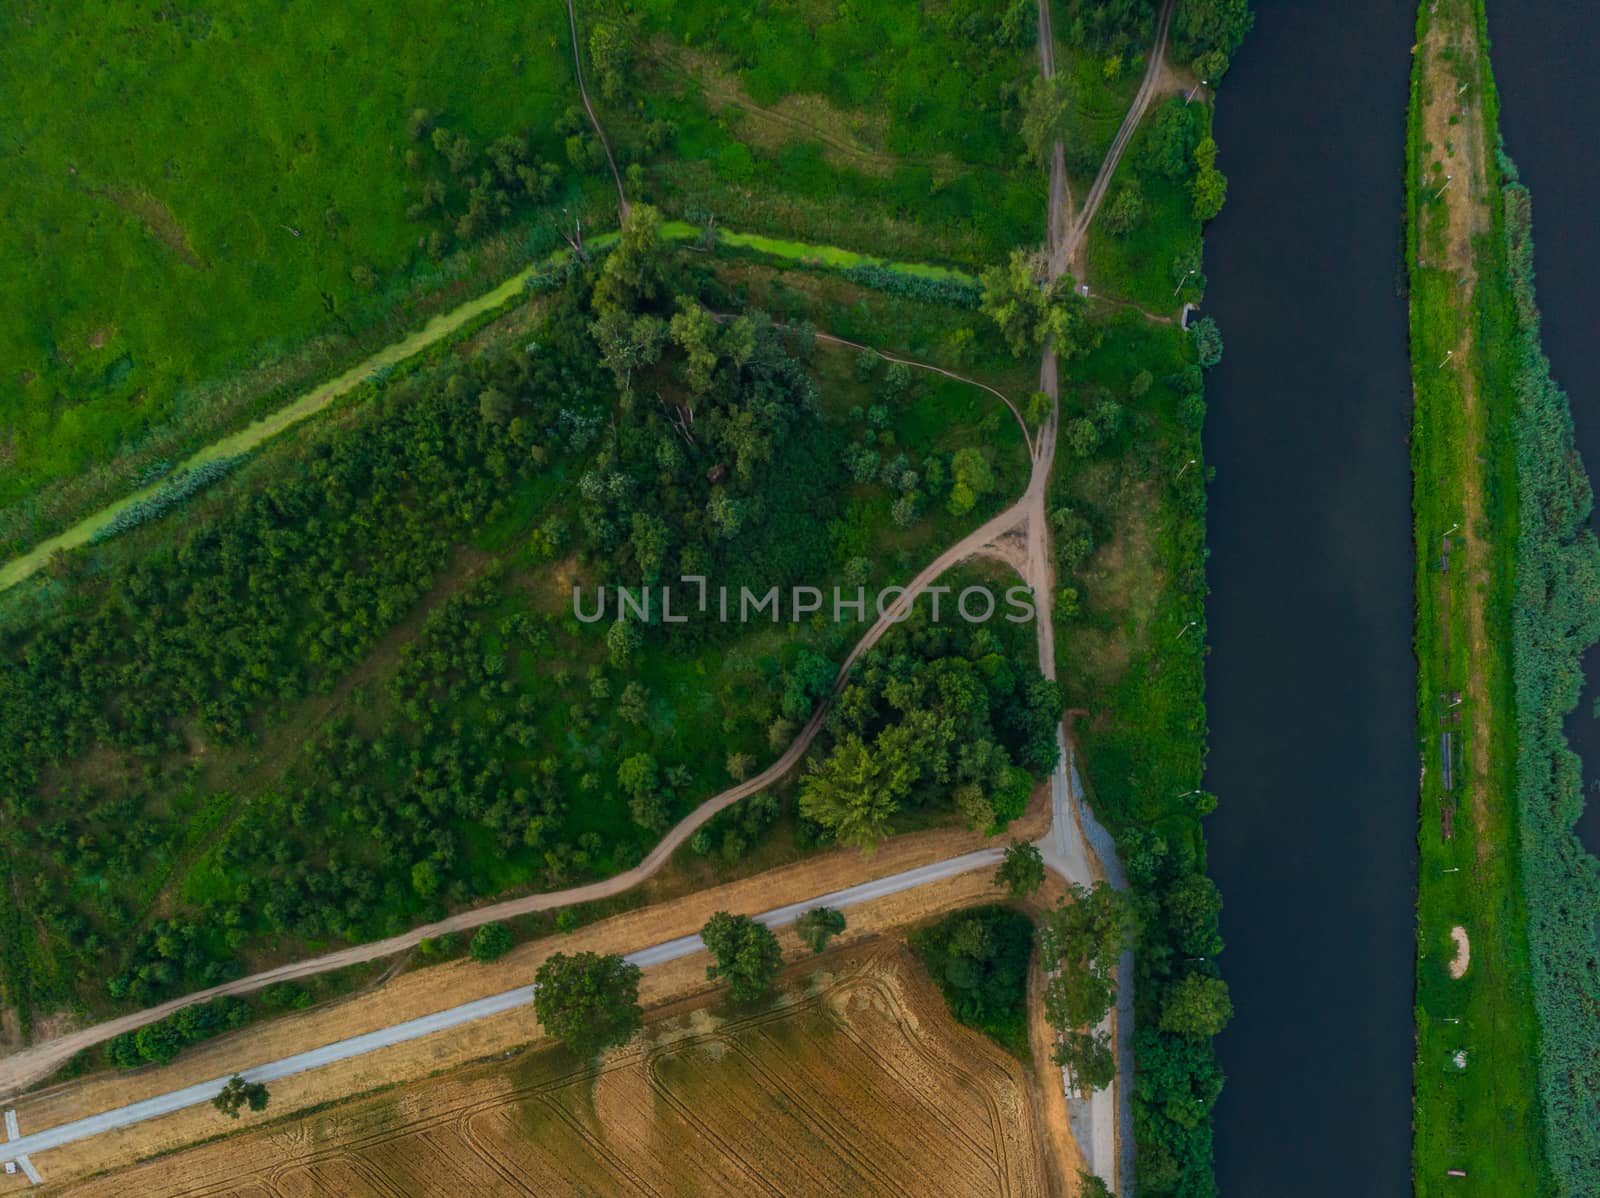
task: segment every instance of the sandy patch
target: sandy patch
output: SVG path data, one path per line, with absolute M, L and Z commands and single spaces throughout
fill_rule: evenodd
M 1460 979 L 1467 971 L 1470 961 L 1470 944 L 1468 935 L 1464 927 L 1457 925 L 1451 929 L 1451 937 L 1455 947 L 1455 954 L 1448 967 L 1450 975 L 1453 979 Z

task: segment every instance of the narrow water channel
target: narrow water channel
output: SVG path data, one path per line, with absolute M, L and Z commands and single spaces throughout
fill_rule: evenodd
M 1533 195 L 1538 295 L 1543 317 L 1543 341 L 1555 378 L 1569 393 L 1578 447 L 1593 481 L 1600 470 L 1600 362 L 1595 343 L 1596 311 L 1600 293 L 1600 226 L 1593 213 L 1600 190 L 1600 95 L 1595 88 L 1594 63 L 1598 40 L 1593 6 L 1574 0 L 1489 0 L 1489 23 L 1505 144 Z M 1600 797 L 1594 790 L 1600 778 L 1600 720 L 1595 717 L 1595 702 L 1600 696 L 1600 648 L 1585 657 L 1586 689 L 1567 724 L 1568 739 L 1583 759 L 1590 800 L 1579 824 L 1579 834 L 1591 852 L 1600 854 Z
M 1222 328 L 1227 353 L 1208 383 L 1207 455 L 1217 471 L 1210 504 L 1209 784 L 1221 801 L 1209 827 L 1212 870 L 1224 894 L 1225 967 L 1237 1014 L 1218 1044 L 1228 1082 L 1215 1117 L 1219 1188 L 1227 1198 L 1409 1195 L 1417 759 L 1415 723 L 1406 305 L 1397 294 L 1405 112 L 1415 11 L 1412 0 L 1369 0 L 1359 11 L 1320 0 L 1259 0 L 1256 27 L 1222 86 L 1216 133 L 1230 186 L 1228 205 L 1207 236 L 1208 307 Z

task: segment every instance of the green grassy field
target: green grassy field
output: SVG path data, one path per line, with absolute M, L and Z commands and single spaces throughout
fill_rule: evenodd
M 1183 335 L 1173 327 L 1150 324 L 1132 312 L 1114 318 L 1100 347 L 1072 371 L 1076 396 L 1063 399 L 1063 438 L 1051 506 L 1070 509 L 1091 527 L 1095 550 L 1076 570 L 1059 570 L 1058 584 L 1077 590 L 1078 612 L 1058 617 L 1057 660 L 1068 703 L 1074 706 L 1095 703 L 1098 715 L 1082 729 L 1099 816 L 1116 832 L 1126 827 L 1160 828 L 1187 840 L 1199 831 L 1190 811 L 1172 808 L 1170 797 L 1199 785 L 1204 742 L 1202 665 L 1203 614 L 1194 596 L 1204 577 L 1193 578 L 1202 525 L 1193 506 L 1205 483 L 1204 467 L 1196 431 L 1179 420 L 1181 392 L 1174 384 L 1187 359 Z M 1070 419 L 1105 395 L 1116 397 L 1127 411 L 1119 438 L 1086 459 L 1064 441 Z M 1142 370 L 1155 377 L 1144 396 L 1129 399 L 1130 384 Z M 1202 623 L 1178 636 L 1192 619 Z
M 1044 179 L 1036 168 L 1023 162 L 1018 127 L 1020 89 L 1036 71 L 1033 13 L 1023 3 L 997 7 L 965 0 L 933 9 L 871 1 L 830 11 L 772 6 L 746 19 L 713 0 L 684 3 L 652 0 L 624 14 L 612 7 L 585 18 L 590 27 L 607 20 L 627 29 L 637 76 L 622 93 L 602 100 L 603 115 L 625 157 L 648 160 L 643 131 L 651 121 L 671 121 L 677 129 L 672 154 L 649 161 L 647 195 L 672 211 L 707 210 L 741 228 L 816 240 L 901 257 L 940 258 L 978 266 L 1044 234 Z
M 397 368 L 414 368 L 426 355 L 523 299 L 529 282 L 569 261 L 570 251 L 559 251 L 452 309 L 442 313 L 329 380 L 283 402 L 241 428 L 197 450 L 179 463 L 178 470 L 191 470 L 204 464 L 246 455 L 285 430 L 380 379 L 388 379 Z M 854 268 L 875 268 L 896 276 L 976 287 L 974 276 L 936 264 L 894 261 L 834 247 L 719 229 L 715 247 L 724 254 L 746 253 L 787 265 L 847 272 Z M 36 574 L 56 552 L 80 548 L 95 541 L 127 510 L 158 495 L 168 483 L 165 478 L 136 488 L 0 565 L 0 592 Z M 689 242 L 702 237 L 703 231 L 683 221 L 664 222 L 661 236 L 670 242 Z M 921 329 L 937 318 L 938 309 L 924 304 L 910 304 L 917 311 L 910 324 Z M 590 250 L 604 250 L 615 242 L 615 233 L 586 239 Z M 873 329 L 859 330 L 846 322 L 848 339 L 877 340 Z M 970 317 L 964 320 L 951 313 L 951 329 L 973 326 Z M 931 348 L 920 339 L 910 349 L 915 353 Z
M 1518 738 L 1511 658 L 1519 483 L 1512 442 L 1503 434 L 1516 420 L 1514 328 L 1495 161 L 1485 162 L 1493 228 L 1475 239 L 1470 264 L 1477 279 L 1471 302 L 1464 302 L 1458 270 L 1446 265 L 1448 202 L 1431 180 L 1432 162 L 1446 151 L 1425 141 L 1422 109 L 1435 88 L 1457 86 L 1455 75 L 1464 72 L 1488 106 L 1483 116 L 1490 139 L 1494 133 L 1493 81 L 1478 37 L 1481 8 L 1470 0 L 1449 0 L 1419 18 L 1419 42 L 1430 31 L 1475 49 L 1471 55 L 1419 54 L 1412 87 L 1409 162 L 1410 325 L 1415 407 L 1411 441 L 1417 557 L 1418 740 L 1424 764 L 1419 835 L 1415 1182 L 1418 1194 L 1552 1194 L 1539 1092 L 1540 1027 L 1534 1002 L 1517 786 Z M 1470 937 L 1470 967 L 1459 980 L 1447 968 L 1456 954 L 1450 930 L 1460 925 Z M 1444 791 L 1443 731 L 1455 740 L 1454 790 Z M 1488 639 L 1480 643 L 1469 611 L 1480 604 Z M 1466 1181 L 1447 1177 L 1450 1169 L 1466 1170 Z M 1468 170 L 1457 146 L 1455 170 Z M 1478 547 L 1469 549 L 1464 524 Z
M 403 297 L 433 287 L 467 320 L 395 378 L 384 374 L 417 340 L 311 387 L 361 354 L 311 356 L 266 399 L 240 401 L 211 454 L 256 446 L 254 457 L 172 518 L 83 549 L 5 599 L 30 650 L 0 665 L 0 703 L 32 731 L 0 745 L 19 834 L 0 851 L 0 965 L 25 1035 L 30 1009 L 118 1010 L 344 941 L 369 938 L 509 890 L 556 887 L 633 865 L 670 820 L 787 745 L 793 684 L 811 654 L 837 661 L 860 629 L 827 622 L 691 636 L 656 627 L 629 656 L 570 614 L 571 585 L 645 578 L 653 521 L 672 549 L 656 566 L 805 569 L 805 582 L 897 583 L 1022 490 L 1029 461 L 1012 415 L 987 392 L 827 346 L 798 350 L 815 402 L 765 340 L 746 378 L 732 327 L 708 325 L 699 335 L 725 349 L 720 380 L 697 384 L 678 339 L 634 395 L 614 361 L 599 365 L 604 317 L 670 319 L 674 294 L 602 298 L 593 269 L 533 305 L 515 305 L 515 269 L 551 246 L 531 240 L 527 213 L 461 260 L 434 267 L 424 226 L 405 221 L 409 112 L 419 106 L 478 143 L 524 131 L 536 157 L 572 162 L 561 195 L 612 204 L 586 129 L 561 116 L 574 100 L 563 9 L 503 10 L 458 29 L 447 12 L 408 3 L 341 23 L 295 13 L 281 31 L 237 14 L 172 22 L 127 9 L 76 38 L 56 12 L 17 22 L 29 114 L 59 102 L 64 81 L 95 78 L 95 139 L 16 120 L 31 150 L 12 225 L 51 230 L 41 212 L 109 211 L 78 258 L 32 243 L 5 299 L 42 315 L 0 348 L 30 365 L 9 454 L 15 493 L 114 452 L 164 420 L 223 420 L 197 385 L 336 327 L 347 350 L 373 329 L 415 329 Z M 1044 237 L 1044 171 L 1021 160 L 1018 97 L 1038 70 L 1027 5 L 768 7 L 749 19 L 706 0 L 579 9 L 586 66 L 632 198 L 663 203 L 676 296 L 721 313 L 754 310 L 977 376 L 1022 402 L 1038 383 L 1037 356 L 1015 360 L 966 294 L 932 305 L 867 270 L 962 294 L 979 268 Z M 1175 932 L 1164 909 L 1191 894 L 1205 860 L 1193 792 L 1203 757 L 1203 480 L 1198 369 L 1179 330 L 1125 311 L 1097 321 L 1095 349 L 1063 367 L 1063 444 L 1051 497 L 1057 545 L 1087 528 L 1100 550 L 1061 563 L 1058 643 L 1065 691 L 1104 714 L 1081 731 L 1098 810 L 1120 835 L 1147 915 L 1138 1018 L 1150 1028 L 1199 917 Z M 1168 1065 L 1139 1096 L 1140 1165 L 1158 1194 L 1207 1169 L 1216 1075 L 1208 1038 L 1155 1037 L 1139 1051 Z M 1107 293 L 1145 303 L 1173 253 L 1199 250 L 1180 181 L 1149 190 L 1146 223 L 1098 259 Z M 713 872 L 778 828 L 803 851 L 819 826 L 748 801 L 689 849 Z M 1086 146 L 1109 141 L 1138 77 L 1085 55 L 1072 61 Z M 975 451 L 994 480 L 971 510 L 951 510 L 954 454 Z M 218 133 L 190 114 L 244 73 L 244 116 Z M 630 805 L 619 763 L 650 756 L 655 813 Z M 126 159 L 111 153 L 125 107 L 156 135 Z M 604 35 L 619 27 L 635 68 L 610 87 Z M 170 81 L 150 109 L 123 103 L 140 70 Z M 900 811 L 896 831 L 951 818 L 948 803 Z M 1032 660 L 1025 629 L 1005 629 L 999 658 Z M 773 438 L 749 472 L 736 432 Z M 690 252 L 714 215 L 720 253 Z M 451 32 L 421 49 L 409 39 L 418 24 Z M 92 271 L 124 263 L 113 292 Z M 72 50 L 57 69 L 42 58 L 56 42 Z M 991 1027 L 1021 1045 L 1012 1016 Z M 498 329 L 475 330 L 505 300 Z
M 406 298 L 448 282 L 417 248 L 419 226 L 407 221 L 407 116 L 422 106 L 480 145 L 507 133 L 526 133 L 536 156 L 565 162 L 553 125 L 575 93 L 564 7 L 554 2 L 480 8 L 469 19 L 434 0 L 345 4 L 334 10 L 235 0 L 202 12 L 114 2 L 93 12 L 50 4 L 12 5 L 0 19 L 0 134 L 11 164 L 0 197 L 0 306 L 17 315 L 0 333 L 0 508 L 49 480 L 79 471 L 215 398 L 205 387 L 226 375 L 299 353 L 313 336 L 331 335 L 339 344 L 408 316 Z M 338 360 L 335 343 L 308 364 L 322 369 Z

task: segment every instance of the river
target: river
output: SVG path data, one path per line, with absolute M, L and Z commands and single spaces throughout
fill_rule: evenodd
M 1596 278 L 1600 278 L 1600 227 L 1594 219 L 1594 197 L 1600 193 L 1600 98 L 1594 87 L 1595 16 L 1592 6 L 1573 0 L 1489 0 L 1489 20 L 1493 61 L 1501 103 L 1500 123 L 1505 144 L 1533 195 L 1538 295 L 1543 315 L 1543 342 L 1555 377 L 1570 394 L 1577 445 L 1593 480 L 1600 469 L 1600 360 L 1595 351 Z M 1568 738 L 1583 759 L 1589 787 L 1600 779 L 1600 721 L 1594 715 L 1596 697 L 1600 697 L 1600 652 L 1597 648 L 1585 657 L 1585 693 L 1567 723 Z M 1592 796 L 1579 825 L 1580 836 L 1592 852 L 1600 853 L 1600 803 Z
M 1217 471 L 1210 502 L 1209 784 L 1221 801 L 1208 827 L 1211 869 L 1224 895 L 1225 968 L 1237 1014 L 1217 1044 L 1228 1083 L 1215 1113 L 1218 1184 L 1226 1198 L 1409 1195 L 1418 758 L 1416 745 L 1407 314 L 1395 286 L 1403 195 L 1404 128 L 1415 8 L 1411 0 L 1372 0 L 1359 10 L 1318 0 L 1261 0 L 1255 27 L 1221 88 L 1216 129 L 1230 200 L 1207 236 L 1208 309 L 1221 325 L 1227 354 L 1208 382 L 1207 456 Z

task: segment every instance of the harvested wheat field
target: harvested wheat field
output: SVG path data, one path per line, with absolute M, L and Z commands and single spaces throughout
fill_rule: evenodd
M 684 1006 L 652 1020 L 641 1038 L 596 1066 L 583 1066 L 558 1048 L 463 1068 L 379 1096 L 351 1101 L 96 1178 L 63 1191 L 83 1198 L 140 1195 L 360 1196 L 467 1195 L 845 1195 L 1031 1195 L 1045 1192 L 1044 1166 L 1025 1066 L 982 1037 L 953 1023 L 940 997 L 902 946 L 881 944 L 834 958 L 759 1012 Z

